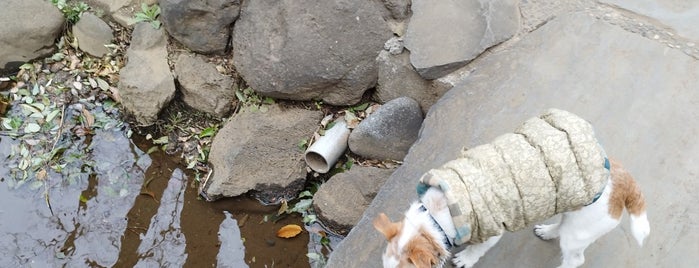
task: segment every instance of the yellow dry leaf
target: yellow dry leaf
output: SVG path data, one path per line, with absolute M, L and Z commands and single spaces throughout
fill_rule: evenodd
M 288 204 L 286 200 L 282 200 L 281 205 L 277 213 L 277 216 L 282 215 L 282 214 L 287 212 L 288 208 Z
M 277 231 L 277 236 L 281 238 L 291 238 L 297 236 L 300 232 L 301 234 L 302 230 L 300 226 L 295 224 L 291 224 L 284 226 Z
M 39 170 L 36 174 L 37 179 L 41 180 L 42 181 L 46 179 L 47 177 L 47 171 L 43 168 Z
M 91 127 L 93 126 L 95 122 L 95 118 L 94 117 L 87 109 L 83 108 L 82 110 L 82 114 L 84 117 L 86 122 L 85 122 L 87 127 Z

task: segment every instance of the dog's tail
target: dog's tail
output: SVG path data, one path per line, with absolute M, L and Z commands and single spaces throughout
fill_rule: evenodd
M 639 245 L 642 246 L 644 242 L 645 238 L 647 238 L 650 232 L 649 222 L 647 216 L 644 196 L 641 192 L 640 189 L 633 179 L 630 180 L 632 191 L 628 192 L 624 203 L 627 210 L 629 212 L 630 218 L 631 231 L 633 236 Z
M 611 199 L 613 209 L 609 210 L 613 218 L 619 219 L 623 210 L 622 206 L 627 210 L 630 216 L 631 233 L 641 247 L 648 236 L 650 232 L 649 222 L 647 218 L 645 199 L 640 188 L 629 172 L 624 169 L 620 164 L 611 158 L 611 172 L 613 183 L 613 187 Z
M 631 226 L 631 231 L 639 246 L 642 246 L 645 239 L 650 233 L 649 221 L 648 223 L 646 212 L 645 214 L 645 210 L 642 214 L 636 215 L 631 214 L 630 218 Z

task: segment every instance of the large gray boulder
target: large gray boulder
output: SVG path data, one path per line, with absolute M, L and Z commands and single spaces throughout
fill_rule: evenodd
M 165 28 L 170 35 L 190 49 L 197 52 L 204 53 L 223 53 L 229 46 L 229 41 L 232 33 L 233 23 L 238 17 L 240 9 L 240 0 L 197 0 L 193 1 L 187 0 L 160 0 L 159 3 L 161 10 L 161 19 Z
M 296 197 L 299 191 L 303 189 L 306 176 L 306 166 L 302 150 L 296 144 L 312 135 L 322 117 L 322 112 L 295 108 L 283 108 L 276 104 L 268 106 L 268 112 L 245 110 L 231 118 L 217 134 L 213 141 L 209 158 L 215 172 L 201 187 L 200 193 L 208 200 L 213 200 L 223 197 L 239 196 L 252 190 L 258 199 L 266 203 L 278 203 L 283 199 L 290 200 Z
M 384 49 L 377 58 L 379 73 L 378 82 L 374 96 L 377 101 L 384 103 L 400 97 L 409 97 L 417 101 L 424 114 L 446 91 L 443 87 L 438 87 L 434 81 L 428 81 L 421 77 L 415 70 L 410 63 L 410 52 L 406 50 L 399 54 L 394 55 Z
M 175 73 L 180 86 L 184 102 L 193 108 L 221 117 L 225 116 L 231 112 L 233 101 L 235 97 L 236 82 L 230 76 L 224 75 L 218 72 L 214 64 L 206 62 L 202 56 L 183 53 L 178 56 L 175 61 Z
M 154 124 L 162 108 L 172 100 L 176 90 L 173 76 L 170 71 L 167 59 L 167 40 L 165 32 L 162 28 L 156 30 L 148 23 L 143 22 L 137 24 L 133 30 L 131 44 L 126 53 L 128 63 L 120 70 L 119 93 L 125 110 L 133 116 L 139 124 L 148 125 Z
M 422 112 L 417 102 L 409 97 L 399 97 L 384 104 L 360 123 L 351 133 L 348 140 L 348 146 L 352 152 L 364 157 L 381 160 L 402 160 L 408 152 L 408 151 L 417 138 L 423 119 Z
M 697 202 L 696 164 L 699 153 L 699 125 L 697 121 L 699 94 L 695 87 L 699 82 L 699 62 L 678 50 L 592 18 L 585 14 L 562 14 L 506 49 L 489 55 L 477 63 L 473 72 L 463 83 L 456 86 L 434 105 L 426 117 L 420 136 L 401 166 L 390 177 L 356 226 L 332 253 L 328 261 L 328 267 L 373 267 L 381 262 L 381 254 L 386 244 L 384 237 L 372 227 L 371 221 L 382 211 L 393 220 L 399 220 L 411 201 L 416 200 L 415 185 L 422 174 L 457 157 L 463 147 L 470 148 L 487 142 L 504 133 L 511 131 L 529 117 L 536 115 L 548 108 L 555 107 L 573 112 L 591 122 L 598 138 L 609 156 L 622 162 L 635 177 L 644 192 L 649 211 L 649 219 L 654 229 L 643 248 L 635 246 L 626 221 L 590 246 L 585 252 L 590 266 L 623 267 L 690 267 L 699 261 L 699 255 L 695 254 L 699 232 L 687 231 L 696 229 L 699 210 L 676 205 Z M 560 251 L 557 243 L 543 242 L 532 235 L 531 228 L 512 234 L 508 234 L 480 260 L 478 267 L 554 267 L 560 263 Z
M 517 32 L 520 22 L 519 10 L 517 5 L 519 1 L 513 0 L 448 0 L 442 1 L 412 0 L 412 14 L 405 37 L 405 45 L 411 52 L 411 62 L 421 76 L 427 79 L 436 79 L 464 66 L 479 55 L 486 49 L 507 40 Z
M 346 234 L 360 219 L 364 211 L 368 206 L 376 195 L 382 185 L 394 170 L 360 166 L 355 165 L 348 171 L 334 175 L 320 187 L 313 197 L 313 206 L 321 221 L 328 227 L 334 231 L 341 234 Z
M 89 3 L 91 8 L 103 14 L 107 17 L 110 18 L 124 27 L 133 27 L 136 23 L 134 17 L 136 12 L 141 12 L 141 3 L 144 3 L 149 6 L 158 2 L 158 0 L 90 0 Z
M 78 41 L 78 47 L 83 51 L 89 54 L 100 58 L 111 51 L 104 45 L 110 44 L 113 38 L 113 34 L 112 30 L 107 23 L 92 13 L 83 13 L 80 19 L 72 28 L 72 32 L 74 36 Z
M 375 85 L 377 77 L 377 70 L 375 60 L 385 41 L 391 37 L 391 33 L 380 12 L 386 9 L 374 0 L 350 1 L 314 1 L 310 0 L 292 1 L 260 0 L 262 1 L 244 1 L 240 17 L 235 23 L 233 38 L 234 55 L 233 60 L 237 70 L 249 85 L 260 94 L 277 98 L 300 100 L 322 99 L 326 103 L 336 105 L 349 105 L 357 103 L 365 91 Z
M 55 48 L 54 44 L 56 39 L 61 33 L 65 21 L 61 12 L 48 1 L 40 0 L 4 0 L 0 9 L 0 75 L 7 73 L 16 71 L 19 66 L 26 62 L 49 54 L 53 52 Z

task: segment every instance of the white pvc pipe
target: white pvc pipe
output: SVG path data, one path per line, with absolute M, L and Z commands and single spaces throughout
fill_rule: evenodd
M 332 128 L 326 131 L 324 136 L 320 137 L 316 142 L 309 147 L 305 154 L 305 160 L 309 167 L 315 171 L 321 173 L 325 173 L 329 171 L 339 158 L 345 151 L 348 146 L 348 141 L 350 130 L 344 121 L 338 121 Z

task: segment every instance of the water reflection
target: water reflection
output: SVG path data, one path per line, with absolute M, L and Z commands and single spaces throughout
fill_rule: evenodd
M 224 211 L 225 218 L 219 228 L 218 234 L 221 245 L 217 257 L 217 267 L 226 268 L 238 268 L 249 267 L 245 262 L 245 250 L 237 220 L 233 218 L 231 214 L 227 211 Z
M 51 169 L 42 187 L 32 188 L 30 183 L 20 186 L 15 182 L 11 170 L 5 165 L 0 165 L 0 249 L 4 254 L 0 258 L 0 267 L 246 267 L 309 267 L 308 252 L 308 231 L 292 239 L 276 238 L 276 231 L 286 224 L 302 224 L 299 215 L 290 215 L 275 222 L 266 220 L 268 215 L 275 215 L 280 207 L 262 205 L 250 198 L 225 199 L 212 203 L 197 200 L 197 188 L 183 171 L 178 157 L 169 156 L 160 151 L 149 154 L 144 153 L 151 145 L 142 143 L 142 138 L 136 137 L 136 145 L 126 134 L 127 127 L 105 130 L 97 129 L 94 135 L 73 140 L 63 152 L 62 158 L 75 158 L 65 162 L 61 173 Z M 0 135 L 0 160 L 13 161 L 7 158 L 19 141 Z
M 184 202 L 186 178 L 180 169 L 175 169 L 163 194 L 160 203 L 157 214 L 152 217 L 147 233 L 141 236 L 141 243 L 138 248 L 139 260 L 135 267 L 182 267 L 187 259 L 187 255 L 185 252 L 185 237 L 181 230 L 180 224 L 181 214 Z
M 34 266 L 36 267 L 51 266 L 83 267 L 88 266 L 112 266 L 118 259 L 120 247 L 120 239 L 126 228 L 125 216 L 139 192 L 143 179 L 143 168 L 150 165 L 150 158 L 131 143 L 122 130 L 98 130 L 93 138 L 88 150 L 82 150 L 85 143 L 77 142 L 65 151 L 69 153 L 82 151 L 83 163 L 94 161 L 94 169 L 76 169 L 79 174 L 68 177 L 51 171 L 44 182 L 45 186 L 33 189 L 29 187 L 15 187 L 6 167 L 0 167 L 0 175 L 3 179 L 0 189 L 0 195 L 3 209 L 0 224 L 0 247 L 6 254 L 0 257 L 0 267 Z M 2 137 L 2 148 L 16 144 L 14 140 Z M 0 157 L 5 160 L 9 154 L 6 149 L 2 149 Z

